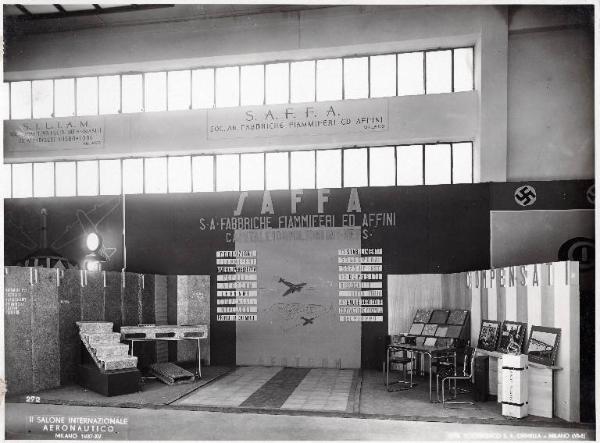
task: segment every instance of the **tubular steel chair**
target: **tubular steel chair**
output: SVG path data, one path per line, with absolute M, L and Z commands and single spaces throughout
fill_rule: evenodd
M 450 395 L 451 389 L 451 380 L 455 380 L 454 395 L 453 399 L 455 399 L 458 393 L 458 389 L 456 386 L 456 381 L 461 380 L 466 380 L 472 383 L 474 374 L 474 360 L 475 349 L 468 345 L 465 349 L 465 354 L 462 370 L 457 370 L 455 374 L 453 369 L 445 368 L 437 374 L 437 383 L 441 378 L 442 390 L 442 404 L 444 408 L 448 404 L 467 404 L 472 405 L 475 403 L 471 401 L 457 401 L 455 400 L 447 401 L 445 394 L 445 382 L 448 381 L 448 392 Z M 468 390 L 464 390 L 463 392 L 468 392 Z
M 386 349 L 386 361 L 384 362 L 385 382 L 386 388 L 388 392 L 401 391 L 410 389 L 416 385 L 413 381 L 413 374 L 416 364 L 415 356 L 413 352 L 406 350 L 400 350 Z M 403 378 L 391 383 L 405 386 L 398 389 L 391 389 L 390 385 L 389 374 L 391 367 L 393 364 L 402 366 Z M 407 378 L 407 366 L 410 365 L 410 382 Z M 388 341 L 390 338 L 388 335 Z

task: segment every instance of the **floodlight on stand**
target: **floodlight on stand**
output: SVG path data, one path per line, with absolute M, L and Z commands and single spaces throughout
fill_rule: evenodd
M 90 252 L 97 252 L 101 245 L 101 240 L 100 236 L 96 233 L 92 232 L 87 235 L 86 240 L 86 246 Z

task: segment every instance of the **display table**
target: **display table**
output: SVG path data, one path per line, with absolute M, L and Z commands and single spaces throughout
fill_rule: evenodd
M 191 340 L 197 342 L 197 374 L 194 375 L 201 379 L 201 340 L 207 338 L 207 325 L 188 326 L 170 325 L 153 326 L 125 326 L 121 327 L 121 340 L 130 342 L 130 355 L 133 356 L 134 346 L 135 342 L 162 341 L 174 341 Z
M 432 371 L 431 369 L 433 360 L 450 356 L 452 355 L 454 367 L 456 372 L 456 347 L 441 347 L 396 343 L 388 345 L 387 349 L 386 358 L 389 362 L 389 357 L 392 352 L 404 351 L 418 354 L 428 358 L 429 364 L 429 396 L 430 402 L 434 402 L 432 398 Z M 440 402 L 439 401 L 436 396 L 435 402 Z
M 553 417 L 554 381 L 556 371 L 563 370 L 558 366 L 547 366 L 533 362 L 528 362 L 529 415 L 551 418 Z M 477 349 L 478 355 L 486 355 L 490 357 L 489 370 L 489 391 L 491 395 L 497 395 L 497 401 L 502 402 L 502 388 L 501 365 L 502 356 L 507 355 L 499 352 Z

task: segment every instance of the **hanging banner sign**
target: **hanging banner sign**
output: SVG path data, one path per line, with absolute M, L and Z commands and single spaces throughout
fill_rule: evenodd
M 306 136 L 351 133 L 367 133 L 387 131 L 389 126 L 388 109 L 388 100 L 351 100 L 339 102 L 329 102 L 275 105 L 251 107 L 212 109 L 207 111 L 207 136 L 208 140 L 285 136 L 291 135 Z
M 65 118 L 24 120 L 17 120 L 5 121 L 4 148 L 6 152 L 18 153 L 76 149 L 88 148 L 96 150 L 104 147 L 105 136 L 104 121 L 103 117 L 69 117 Z

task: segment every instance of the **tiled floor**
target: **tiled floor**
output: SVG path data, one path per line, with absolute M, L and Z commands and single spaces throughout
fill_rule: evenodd
M 345 411 L 347 408 L 354 374 L 354 370 L 349 370 L 327 369 L 312 369 L 292 394 L 283 405 L 281 409 L 314 410 L 337 411 Z
M 174 403 L 174 404 L 179 405 L 235 407 L 240 405 L 256 391 L 282 369 L 281 367 L 263 367 L 253 366 L 251 367 L 239 367 L 232 373 L 192 393 L 188 396 Z

